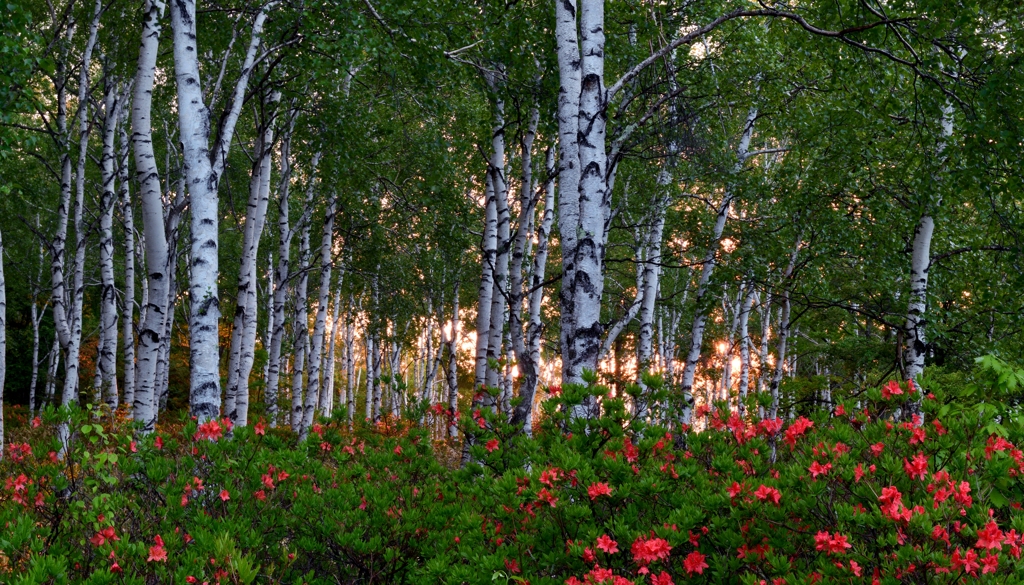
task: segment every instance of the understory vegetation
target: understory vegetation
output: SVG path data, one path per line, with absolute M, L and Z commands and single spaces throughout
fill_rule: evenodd
M 626 399 L 597 384 L 551 388 L 530 438 L 488 410 L 463 413 L 458 420 L 473 443 L 462 466 L 458 444 L 431 441 L 428 421 L 443 409 L 423 404 L 403 417 L 350 428 L 344 414 L 316 423 L 303 443 L 290 430 L 269 428 L 264 422 L 234 428 L 228 420 L 168 422 L 146 438 L 135 439 L 124 416 L 96 418 L 99 411 L 74 411 L 70 453 L 60 461 L 54 430 L 61 419 L 53 409 L 30 421 L 22 410 L 9 413 L 11 441 L 0 467 L 0 526 L 0 581 L 14 583 L 615 583 L 903 583 L 1020 583 L 1024 488 L 1024 424 L 1020 412 L 1024 373 L 988 356 L 969 376 L 925 374 L 918 385 L 894 382 L 837 403 L 830 412 L 816 407 L 787 420 L 742 416 L 723 403 L 696 411 L 689 425 L 653 426 L 630 418 Z M 603 416 L 586 420 L 568 414 L 587 397 L 599 397 Z M 921 392 L 923 414 L 900 419 Z M 648 378 L 656 399 L 671 400 L 655 379 Z M 759 395 L 751 396 L 744 412 L 757 413 Z

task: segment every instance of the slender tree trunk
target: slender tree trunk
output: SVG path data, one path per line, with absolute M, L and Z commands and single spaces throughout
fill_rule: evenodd
M 746 282 L 746 289 L 739 319 L 739 335 L 741 367 L 740 371 L 738 392 L 739 392 L 738 412 L 741 417 L 745 415 L 745 401 L 748 395 L 751 363 L 750 362 L 750 349 L 751 343 L 748 324 L 755 293 L 753 283 Z
M 355 323 L 356 313 L 354 297 L 350 293 L 349 297 L 348 308 L 346 317 L 345 332 L 346 380 L 346 397 L 345 402 L 347 410 L 347 417 L 350 428 L 354 420 L 355 402 L 355 389 L 358 385 L 357 372 L 355 360 Z
M 124 303 L 122 311 L 122 339 L 124 359 L 124 393 L 123 402 L 130 409 L 134 399 L 136 373 L 135 366 L 135 338 L 134 334 L 135 294 L 135 241 L 134 212 L 130 192 L 128 161 L 129 141 L 127 128 L 129 120 L 129 109 L 122 107 L 122 118 L 119 128 L 118 178 L 119 184 L 119 204 L 125 236 L 125 268 Z
M 55 336 L 54 342 L 48 355 L 48 360 L 47 375 L 44 398 L 45 405 L 54 405 L 54 399 L 60 355 L 60 345 L 56 335 Z
M 935 226 L 934 213 L 941 205 L 941 194 L 928 195 L 923 212 L 915 229 L 911 262 L 911 286 L 906 325 L 906 344 L 903 357 L 906 377 L 915 383 L 923 370 L 927 351 L 926 337 L 928 272 L 931 264 L 930 248 Z M 948 102 L 942 106 L 941 133 L 937 149 L 937 157 L 945 164 L 944 152 L 951 139 L 953 131 L 953 106 Z M 921 392 L 913 393 L 910 408 L 911 413 L 920 413 Z
M 96 41 L 103 2 L 97 0 L 90 26 L 89 34 L 79 67 L 78 110 L 79 138 L 78 160 L 76 170 L 74 225 L 75 231 L 75 256 L 70 294 L 66 293 L 63 275 L 63 259 L 66 237 L 66 218 L 57 230 L 65 232 L 58 236 L 60 250 L 60 283 L 54 282 L 55 320 L 64 322 L 57 325 L 65 356 L 65 378 L 61 404 L 65 407 L 78 400 L 80 356 L 84 287 L 85 243 L 83 219 L 85 188 L 85 171 L 91 126 L 89 122 L 89 92 L 92 55 Z M 61 447 L 59 454 L 61 458 L 67 453 L 70 437 L 68 422 L 62 420 L 57 432 Z M 62 207 L 65 202 L 63 182 L 65 174 L 62 168 Z M 70 158 L 68 158 L 67 175 L 70 179 Z M 70 316 L 64 309 L 70 305 Z M 61 299 L 59 308 L 56 300 L 59 295 Z M 57 214 L 66 213 L 66 207 Z M 71 183 L 68 182 L 68 196 Z
M 71 314 L 69 318 L 70 336 L 66 349 L 65 380 L 62 403 L 66 405 L 77 400 L 79 389 L 80 352 L 82 333 L 82 317 L 84 296 L 85 242 L 85 227 L 83 223 L 85 191 L 85 167 L 88 156 L 88 148 L 91 129 L 89 118 L 89 95 L 91 60 L 96 41 L 102 7 L 101 2 L 97 1 L 86 47 L 80 66 L 78 98 L 79 147 L 75 178 L 75 203 L 73 221 L 75 232 L 75 258 L 73 268 L 73 278 L 70 298 Z M 63 451 L 67 445 L 67 427 L 63 423 L 58 431 Z
M 511 258 L 509 296 L 509 321 L 508 326 L 509 346 L 514 352 L 520 375 L 524 381 L 529 378 L 536 379 L 535 366 L 528 351 L 523 328 L 523 300 L 528 294 L 523 285 L 529 281 L 524 275 L 524 260 L 529 253 L 528 248 L 533 232 L 537 198 L 534 193 L 534 183 L 532 173 L 532 150 L 539 121 L 539 110 L 536 105 L 531 108 L 529 121 L 520 146 L 522 170 L 520 186 L 520 199 L 518 223 Z M 532 402 L 533 388 L 527 388 L 521 383 L 519 395 L 522 403 Z M 512 412 L 512 418 L 517 419 L 517 424 L 522 424 L 523 418 Z
M 315 172 L 322 155 L 318 152 L 313 155 L 312 169 L 307 187 L 303 215 L 298 226 L 300 230 L 298 278 L 295 286 L 293 322 L 293 344 L 294 350 L 292 380 L 291 427 L 295 432 L 300 432 L 303 414 L 303 375 L 305 371 L 305 363 L 309 340 L 308 311 L 308 275 L 310 263 L 310 235 L 312 207 L 313 203 Z
M 101 279 L 100 322 L 101 333 L 96 363 L 97 367 L 98 393 L 112 412 L 117 409 L 118 393 L 116 377 L 117 339 L 117 309 L 116 286 L 114 279 L 114 251 L 113 224 L 115 203 L 118 199 L 116 189 L 117 170 L 116 166 L 117 158 L 116 144 L 124 98 L 120 93 L 112 74 L 108 72 L 105 77 L 105 86 L 101 165 L 100 230 L 99 261 Z
M 262 135 L 258 141 L 256 150 L 257 156 L 250 182 L 250 193 L 244 225 L 241 264 L 239 272 L 237 300 L 231 351 L 231 361 L 234 368 L 229 370 L 226 406 L 226 413 L 237 426 L 246 426 L 248 421 L 249 395 L 249 380 L 255 357 L 255 347 L 257 328 L 257 264 L 259 243 L 264 228 L 269 199 L 273 139 L 273 113 L 265 122 Z M 274 92 L 268 99 L 271 111 L 280 98 L 280 93 Z
M 575 277 L 580 215 L 580 180 L 581 174 L 579 145 L 580 139 L 580 100 L 582 85 L 582 74 L 577 23 L 577 0 L 555 2 L 556 27 L 555 32 L 556 48 L 559 76 L 559 88 L 557 104 L 559 162 L 558 181 L 558 219 L 562 264 L 562 283 L 560 299 L 560 353 L 562 360 L 562 375 L 564 382 L 575 381 L 570 379 L 570 357 L 575 325 L 572 288 Z
M 268 416 L 272 428 L 277 426 L 279 381 L 281 376 L 281 348 L 285 333 L 285 313 L 291 242 L 294 231 L 289 228 L 289 202 L 291 171 L 291 138 L 298 112 L 293 109 L 289 111 L 280 148 L 281 174 L 278 192 L 278 262 L 274 270 L 273 281 L 273 319 L 274 327 L 271 337 L 268 364 L 268 374 L 265 395 Z
M 377 395 L 377 383 L 374 376 L 375 364 L 379 363 L 376 353 L 377 351 L 373 334 L 368 329 L 364 336 L 365 345 L 366 391 L 365 414 L 365 421 L 375 420 L 379 411 L 379 407 L 375 403 Z
M 306 439 L 318 405 L 323 406 L 320 394 L 322 387 L 321 378 L 324 346 L 330 296 L 334 217 L 336 210 L 336 196 L 332 196 L 324 220 L 323 231 L 320 249 L 320 282 L 313 336 L 309 360 L 308 378 L 302 416 L 302 422 L 299 432 L 300 441 Z
M 640 327 L 637 345 L 637 381 L 641 388 L 641 395 L 637 404 L 636 415 L 641 421 L 646 418 L 650 400 L 648 390 L 643 381 L 643 373 L 651 370 L 653 356 L 654 318 L 660 283 L 662 241 L 663 237 L 666 212 L 670 201 L 667 193 L 658 196 L 653 209 L 653 224 L 647 238 L 645 259 L 643 263 L 642 286 L 642 298 L 640 308 Z M 661 190 L 667 190 L 671 179 L 671 163 L 666 161 L 666 165 L 660 173 L 658 183 Z
M 476 348 L 474 392 L 478 392 L 487 384 L 489 333 L 491 324 L 492 296 L 494 292 L 494 268 L 497 252 L 497 229 L 498 219 L 497 204 L 492 173 L 488 172 L 486 178 L 485 201 L 485 224 L 481 247 L 482 263 L 482 272 L 478 295 L 478 306 L 476 326 Z
M 496 234 L 496 250 L 493 267 L 493 291 L 491 297 L 490 323 L 487 331 L 488 341 L 486 381 L 488 388 L 494 388 L 499 386 L 500 369 L 491 366 L 503 358 L 503 337 L 506 320 L 505 316 L 508 286 L 510 251 L 510 214 L 508 202 L 508 186 L 505 173 L 504 104 L 499 98 L 496 105 L 495 123 L 492 138 L 492 151 L 489 168 L 497 215 Z M 484 406 L 494 407 L 489 394 L 484 394 Z
M 61 159 L 61 173 L 60 198 L 58 204 L 56 230 L 50 246 L 51 254 L 50 270 L 51 274 L 51 298 L 53 305 L 53 315 L 56 333 L 55 350 L 58 344 L 62 351 L 67 351 L 71 338 L 70 308 L 68 299 L 66 271 L 66 258 L 69 214 L 71 203 L 72 164 L 70 148 L 70 136 L 67 113 L 67 88 L 69 77 L 67 70 L 67 54 L 66 49 L 56 64 L 57 113 L 56 122 Z M 56 367 L 47 379 L 47 403 L 52 405 L 56 381 Z M 70 45 L 73 27 L 69 27 L 65 40 L 65 46 Z
M 333 414 L 335 407 L 335 373 L 337 358 L 337 349 L 336 344 L 342 319 L 341 302 L 341 294 L 340 289 L 335 296 L 332 313 L 328 316 L 329 328 L 327 348 L 325 357 L 326 361 L 324 368 L 324 383 L 321 395 L 322 406 L 321 411 L 323 416 L 330 418 Z M 339 290 L 340 288 L 340 277 L 339 279 Z
M 184 168 L 190 194 L 191 220 L 190 296 L 191 308 L 189 330 L 190 337 L 191 413 L 201 422 L 218 417 L 221 405 L 218 327 L 220 312 L 218 288 L 219 263 L 219 205 L 218 188 L 260 42 L 267 13 L 277 2 L 269 2 L 263 5 L 254 19 L 250 41 L 233 94 L 222 122 L 216 144 L 211 148 L 210 144 L 212 120 L 211 113 L 204 102 L 199 67 L 199 56 L 196 38 L 196 0 L 177 0 L 171 3 L 171 19 L 177 92 L 179 132 L 183 150 Z
M 454 415 L 458 409 L 458 360 L 459 326 L 460 319 L 459 310 L 459 283 L 457 279 L 453 287 L 453 304 L 451 326 L 451 331 L 448 348 L 449 358 L 447 371 L 448 401 L 449 410 L 453 413 L 452 422 L 448 427 L 448 437 L 452 439 L 457 438 L 458 432 Z
M 2 233 L 0 233 L 0 460 L 2 460 L 4 451 L 5 441 L 3 402 L 6 371 L 6 352 L 7 348 L 6 337 L 6 311 L 7 307 L 6 294 L 6 286 L 3 261 L 4 251 Z
M 169 293 L 169 264 L 167 234 L 165 230 L 161 183 L 155 157 L 151 119 L 152 95 L 161 28 L 160 22 L 165 6 L 161 0 L 149 0 L 144 7 L 143 31 L 132 101 L 132 138 L 136 174 L 139 184 L 144 233 L 146 284 L 144 288 L 140 322 L 136 387 L 132 404 L 133 420 L 142 424 L 144 433 L 153 432 L 157 415 L 157 402 L 156 385 L 159 356 L 164 340 L 166 312 L 165 302 Z
M 38 300 L 41 294 L 40 288 L 43 275 L 43 267 L 45 263 L 45 249 L 40 244 L 39 251 L 39 271 L 32 283 L 32 289 L 30 311 L 33 330 L 32 369 L 29 396 L 29 416 L 34 418 L 38 407 L 37 395 L 38 379 L 38 372 L 40 364 L 39 353 L 41 341 L 40 331 L 42 318 L 45 313 L 45 303 L 42 311 L 39 310 Z M 39 230 L 39 215 L 36 214 L 36 229 Z
M 572 323 L 567 328 L 570 334 L 568 351 L 563 357 L 563 378 L 565 382 L 583 384 L 585 371 L 596 372 L 603 331 L 600 316 L 604 282 L 603 262 L 610 207 L 612 170 L 606 151 L 607 93 L 604 83 L 604 2 L 583 2 L 580 7 L 579 46 L 567 47 L 561 15 L 569 6 L 570 2 L 561 2 L 556 9 L 556 43 L 558 47 L 560 76 L 564 92 L 568 83 L 580 80 L 578 110 L 567 115 L 575 120 L 565 120 L 559 111 L 559 134 L 564 138 L 570 128 L 575 131 L 571 139 L 578 148 L 578 159 L 563 159 L 559 182 L 563 198 L 567 191 L 578 190 L 578 222 L 561 230 L 563 242 L 563 255 L 570 254 L 572 265 L 569 274 L 567 303 L 569 311 L 563 314 L 563 324 L 568 319 Z M 583 404 L 572 409 L 572 416 L 579 418 L 596 416 L 598 403 L 589 396 Z M 566 51 L 574 53 L 579 64 L 563 62 L 563 55 Z M 566 248 L 566 236 L 570 230 L 579 234 L 573 239 L 574 246 Z M 564 171 L 578 160 L 579 174 Z
M 684 402 L 682 416 L 682 422 L 689 424 L 693 403 L 692 390 L 697 362 L 699 359 L 707 317 L 707 313 L 705 297 L 708 291 L 711 276 L 716 264 L 716 255 L 735 191 L 728 185 L 718 210 L 712 238 L 705 256 L 695 298 L 696 313 L 691 330 L 690 345 L 682 375 L 681 388 Z M 737 151 L 737 161 L 733 171 L 734 175 L 740 171 L 748 156 L 750 140 L 757 115 L 757 107 L 752 107 L 747 116 Z
M 782 303 L 779 327 L 777 354 L 774 373 L 769 388 L 772 400 L 768 415 L 769 420 L 777 418 L 780 400 L 779 389 L 785 368 L 787 356 L 787 345 L 790 332 L 790 323 L 791 303 L 790 298 L 793 274 L 801 244 L 802 232 L 797 238 L 781 282 L 782 286 Z

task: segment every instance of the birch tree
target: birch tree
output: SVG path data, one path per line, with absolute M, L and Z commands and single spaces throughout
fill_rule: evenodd
M 257 254 L 269 204 L 272 146 L 274 142 L 273 110 L 281 95 L 274 91 L 265 104 L 271 111 L 256 144 L 254 151 L 257 155 L 251 175 L 250 192 L 244 223 L 241 262 L 238 281 L 238 289 L 229 365 L 227 394 L 225 404 L 226 413 L 237 426 L 247 426 L 249 403 L 249 379 L 254 362 L 257 327 Z
M 139 195 L 143 222 L 146 277 L 138 338 L 137 382 L 132 403 L 133 420 L 141 424 L 144 434 L 154 431 L 157 414 L 157 369 L 160 351 L 165 342 L 165 323 L 168 311 L 166 301 L 170 293 L 170 270 L 167 234 L 164 221 L 164 206 L 161 196 L 162 188 L 153 145 L 152 114 L 152 101 L 161 26 L 160 22 L 165 8 L 163 0 L 147 0 L 144 5 L 143 29 L 132 99 L 132 142 L 136 175 L 140 188 Z
M 276 0 L 262 4 L 254 18 L 250 37 L 241 69 L 214 144 L 210 144 L 213 119 L 202 92 L 197 41 L 196 0 L 182 0 L 171 3 L 171 19 L 178 104 L 178 121 L 191 207 L 190 291 L 191 312 L 189 322 L 191 379 L 190 401 L 192 414 L 201 422 L 218 417 L 221 404 L 219 376 L 218 325 L 220 310 L 218 290 L 219 261 L 218 256 L 219 197 L 218 189 L 251 74 L 257 58 L 264 27 L 269 11 L 277 4 Z

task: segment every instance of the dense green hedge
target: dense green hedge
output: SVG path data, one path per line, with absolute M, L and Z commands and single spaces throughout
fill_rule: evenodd
M 926 384 L 923 425 L 892 420 L 914 390 L 892 383 L 813 416 L 787 421 L 745 421 L 723 409 L 700 414 L 704 433 L 629 423 L 622 401 L 603 397 L 604 418 L 589 422 L 568 420 L 566 406 L 588 393 L 607 394 L 601 387 L 569 388 L 547 403 L 534 440 L 521 437 L 487 413 L 474 412 L 465 422 L 477 435 L 468 466 L 443 465 L 451 446 L 432 445 L 427 431 L 403 421 L 349 430 L 337 420 L 317 425 L 307 442 L 296 446 L 291 434 L 259 424 L 226 435 L 223 423 L 173 425 L 139 441 L 77 412 L 73 448 L 65 461 L 57 461 L 52 429 L 56 413 L 18 430 L 0 465 L 0 583 L 478 583 L 505 582 L 554 583 L 888 583 L 1021 582 L 1024 485 L 1020 475 L 1024 468 L 1024 427 L 1015 403 L 1024 375 L 988 358 L 972 383 L 948 389 Z

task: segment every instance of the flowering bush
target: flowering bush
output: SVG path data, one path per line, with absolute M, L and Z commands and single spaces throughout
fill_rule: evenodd
M 1020 582 L 1024 488 L 1024 432 L 1012 393 L 1020 375 L 991 362 L 975 385 L 952 392 L 930 386 L 920 420 L 894 420 L 893 413 L 906 411 L 919 390 L 904 384 L 872 391 L 829 412 L 808 413 L 791 421 L 745 420 L 723 408 L 701 412 L 709 431 L 694 433 L 631 422 L 624 405 L 599 386 L 565 387 L 547 403 L 530 440 L 487 411 L 466 419 L 464 427 L 476 436 L 465 467 L 442 465 L 444 445 L 432 445 L 427 431 L 403 420 L 349 430 L 335 421 L 318 424 L 306 442 L 296 445 L 290 433 L 261 424 L 232 429 L 222 421 L 175 424 L 142 439 L 81 413 L 74 414 L 72 448 L 63 462 L 55 456 L 51 413 L 39 428 L 21 427 L 0 464 L 0 583 L 490 583 L 494 579 L 537 584 L 742 583 L 748 584 Z M 571 420 L 570 406 L 589 394 L 602 396 L 602 419 Z

